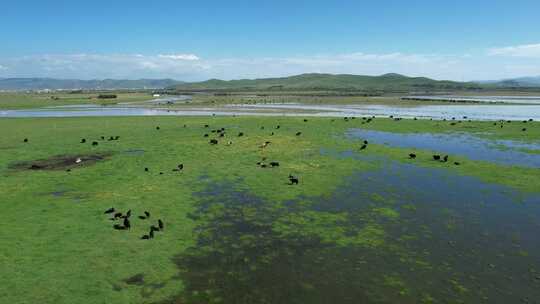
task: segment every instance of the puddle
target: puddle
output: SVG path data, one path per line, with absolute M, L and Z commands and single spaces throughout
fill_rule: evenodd
M 504 140 L 488 140 L 462 133 L 397 133 L 360 129 L 352 129 L 347 132 L 347 136 L 358 139 L 367 140 L 370 142 L 395 147 L 416 149 L 431 150 L 441 154 L 456 155 L 461 155 L 473 160 L 480 160 L 505 165 L 514 165 L 518 166 L 540 168 L 540 155 L 519 151 L 524 148 L 531 149 L 540 149 L 540 143 L 521 143 L 516 141 Z
M 540 298 L 540 245 L 537 235 L 540 212 L 540 195 L 524 195 L 502 186 L 484 183 L 472 177 L 460 176 L 441 169 L 423 168 L 408 164 L 386 161 L 380 170 L 354 174 L 334 194 L 322 197 L 305 197 L 282 203 L 266 201 L 247 192 L 237 191 L 229 184 L 213 184 L 211 188 L 198 194 L 199 206 L 191 216 L 199 224 L 194 232 L 197 236 L 197 244 L 175 258 L 185 290 L 165 303 L 430 303 L 512 303 Z
M 98 154 L 80 155 L 60 155 L 51 157 L 47 159 L 42 159 L 30 161 L 26 161 L 18 162 L 14 163 L 9 166 L 10 169 L 21 170 L 39 171 L 44 170 L 63 170 L 82 167 L 94 165 L 96 163 L 105 160 L 113 154 L 110 153 L 96 153 Z

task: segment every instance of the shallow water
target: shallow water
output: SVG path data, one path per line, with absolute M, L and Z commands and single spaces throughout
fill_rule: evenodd
M 524 148 L 538 150 L 540 149 L 540 143 L 526 143 L 508 140 L 490 140 L 477 137 L 464 133 L 397 133 L 360 129 L 352 129 L 347 132 L 347 136 L 368 141 L 373 143 L 382 144 L 394 147 L 417 149 L 432 150 L 439 154 L 455 155 L 465 156 L 472 160 L 481 160 L 506 165 L 514 165 L 528 167 L 540 168 L 540 154 L 536 154 L 526 153 L 518 150 Z
M 455 95 L 437 96 L 428 96 L 404 96 L 403 98 L 423 100 L 433 100 L 448 101 L 471 102 L 496 103 L 521 104 L 540 104 L 540 96 L 459 96 Z
M 380 170 L 358 173 L 350 177 L 331 195 L 320 197 L 305 197 L 282 203 L 268 201 L 246 192 L 235 190 L 233 184 L 210 184 L 208 189 L 198 194 L 201 201 L 191 217 L 199 223 L 196 230 L 197 244 L 175 258 L 185 291 L 165 302 L 186 303 L 390 303 L 514 303 L 527 300 L 531 303 L 540 298 L 540 245 L 537 235 L 540 212 L 540 194 L 521 194 L 502 186 L 483 183 L 475 178 L 456 175 L 442 169 L 423 168 L 384 160 Z M 357 242 L 349 242 L 356 235 L 364 236 Z
M 540 105 L 460 105 L 456 104 L 446 105 L 402 106 L 377 105 L 369 104 L 345 105 L 325 105 L 291 104 L 283 104 L 229 105 L 213 107 L 203 107 L 189 106 L 173 109 L 130 106 L 109 106 L 75 105 L 63 107 L 23 110 L 0 110 L 0 117 L 77 117 L 86 116 L 145 116 L 168 115 L 184 116 L 231 115 L 289 116 L 320 116 L 324 117 L 363 116 L 373 116 L 386 117 L 390 115 L 408 118 L 416 117 L 420 118 L 449 119 L 453 117 L 460 118 L 464 116 L 474 120 L 526 120 L 531 119 L 540 120 Z

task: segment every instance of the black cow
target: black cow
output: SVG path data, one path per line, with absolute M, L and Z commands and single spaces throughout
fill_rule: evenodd
M 298 185 L 299 184 L 299 180 L 298 178 L 293 176 L 294 175 L 289 175 L 289 178 L 288 176 L 290 183 L 290 185 L 294 185 L 294 184 Z
M 433 155 L 433 159 L 437 161 L 441 159 L 441 156 L 439 155 Z
M 367 146 L 368 145 L 364 144 L 360 147 L 360 150 L 363 150 L 367 148 Z
M 105 214 L 109 214 L 114 212 L 116 210 L 114 209 L 116 208 L 112 207 L 108 209 L 103 213 Z
M 271 167 L 279 167 L 280 166 L 279 162 L 271 162 L 269 163 Z
M 244 133 L 243 132 L 239 132 L 238 135 L 238 137 L 240 137 L 244 136 Z
M 446 155 L 443 157 L 443 162 L 447 162 L 448 161 L 448 157 L 450 156 Z
M 123 222 L 124 226 L 126 229 L 130 229 L 131 227 L 129 219 L 126 217 Z
M 82 138 L 80 142 L 81 143 L 86 143 L 86 139 Z
M 302 133 L 303 132 L 298 132 L 297 131 L 296 136 L 300 136 Z
M 26 143 L 28 142 L 28 139 L 26 138 L 24 138 L 23 142 Z
M 208 142 L 213 145 L 214 145 L 218 144 L 218 140 L 214 139 L 212 139 Z
M 416 154 L 412 153 L 410 153 L 409 156 L 410 159 L 415 159 L 416 158 Z
M 99 143 L 97 141 L 93 141 L 92 144 L 92 146 L 98 146 Z
M 113 224 L 113 228 L 117 230 L 123 230 L 127 229 L 126 227 L 119 224 L 115 224 L 114 226 Z
M 164 224 L 162 220 L 160 219 L 158 219 L 158 225 L 160 230 L 163 230 L 164 228 Z

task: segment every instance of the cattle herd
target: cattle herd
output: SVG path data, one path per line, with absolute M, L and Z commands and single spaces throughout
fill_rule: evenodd
M 104 214 L 113 216 L 109 219 L 112 221 L 120 221 L 121 223 L 114 224 L 113 228 L 117 230 L 131 230 L 131 220 L 130 222 L 131 214 L 131 209 L 124 214 L 122 212 L 118 212 L 113 206 L 104 212 Z M 148 234 L 141 236 L 141 239 L 145 240 L 154 239 L 154 232 L 159 232 L 164 230 L 164 224 L 162 220 L 158 218 L 157 225 L 150 225 Z M 139 220 L 145 221 L 150 219 L 151 215 L 148 211 L 144 211 L 143 215 L 138 216 Z
M 113 216 L 109 220 L 118 222 L 112 226 L 117 230 L 131 230 L 131 209 L 124 214 L 111 207 L 103 213 Z M 209 145 L 219 145 L 219 138 L 224 138 L 227 133 L 225 127 L 220 128 L 211 130 L 211 132 L 202 134 L 204 138 L 210 137 L 210 133 L 215 134 L 215 138 L 209 140 Z M 164 230 L 164 224 L 162 220 L 158 219 L 156 224 L 150 224 L 148 233 L 140 237 L 145 240 L 153 239 L 156 232 L 160 232 Z M 273 168 L 281 166 L 278 161 L 268 161 L 266 157 L 262 157 L 261 161 L 257 162 L 257 166 L 261 168 Z M 438 154 L 433 154 L 432 160 L 445 163 L 449 161 L 449 155 L 442 156 Z M 299 185 L 299 178 L 289 173 L 288 180 L 290 185 Z M 141 221 L 149 221 L 152 215 L 147 211 L 137 217 Z M 362 124 L 366 124 L 374 121 L 375 116 L 370 117 L 362 117 Z M 503 128 L 505 124 L 511 123 L 511 121 L 504 121 L 493 122 L 493 125 Z M 181 163 L 171 170 L 175 173 L 184 170 L 184 164 Z M 369 142 L 364 140 L 358 150 L 367 150 Z M 261 150 L 266 148 L 272 143 L 269 141 L 264 141 L 259 147 Z M 118 141 L 120 136 L 108 136 L 108 141 Z M 417 156 L 414 152 L 407 155 L 409 159 L 414 160 Z M 345 122 L 356 119 L 355 117 L 343 117 Z M 452 120 L 451 126 L 462 122 L 459 120 L 456 122 L 455 116 Z M 245 132 L 238 132 L 236 137 L 245 137 Z M 392 114 L 389 118 L 399 122 L 402 118 L 395 118 Z M 99 146 L 99 141 L 92 141 L 91 146 Z M 84 137 L 80 141 L 81 144 L 88 142 Z M 532 122 L 534 120 L 531 119 L 522 121 L 522 123 Z M 277 130 L 281 129 L 280 125 L 276 125 L 273 129 Z M 29 138 L 23 138 L 24 144 L 29 142 Z M 301 137 L 302 132 L 299 131 L 294 134 Z M 232 145 L 233 141 L 227 141 L 227 145 Z M 204 128 L 208 129 L 210 126 L 205 123 Z M 149 168 L 145 166 L 144 171 L 149 172 Z M 456 160 L 453 165 L 461 165 Z M 154 128 L 159 131 L 161 128 L 157 126 Z M 101 136 L 103 142 L 107 137 Z M 522 128 L 522 131 L 527 131 L 527 128 Z M 462 119 L 468 119 L 464 115 Z M 305 118 L 303 122 L 309 122 Z M 271 131 L 270 136 L 275 134 Z M 332 123 L 336 119 L 331 119 Z M 159 172 L 160 176 L 164 172 Z M 264 130 L 264 127 L 259 128 Z

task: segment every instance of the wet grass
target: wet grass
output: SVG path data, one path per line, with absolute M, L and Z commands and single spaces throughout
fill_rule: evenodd
M 430 151 L 418 151 L 418 160 L 406 160 L 409 150 L 370 144 L 366 150 L 358 151 L 359 142 L 344 137 L 348 128 L 363 127 L 385 130 L 444 130 L 434 122 L 379 119 L 364 125 L 361 119 L 351 120 L 316 118 L 250 117 L 112 117 L 107 118 L 17 119 L 0 119 L 0 130 L 9 130 L 0 137 L 0 194 L 3 219 L 0 223 L 1 256 L 0 297 L 9 303 L 153 303 L 165 302 L 184 303 L 284 303 L 327 302 L 335 298 L 344 303 L 371 303 L 429 303 L 431 298 L 440 300 L 456 291 L 455 302 L 478 299 L 474 282 L 461 275 L 444 272 L 430 272 L 443 258 L 432 259 L 422 250 L 435 230 L 432 222 L 415 225 L 427 205 L 417 204 L 416 192 L 405 194 L 406 202 L 385 195 L 385 182 L 351 184 L 347 179 L 359 173 L 377 172 L 385 164 L 377 156 L 418 167 L 433 168 L 509 187 L 505 191 L 538 192 L 539 171 L 472 161 L 457 155 L 463 166 L 448 166 L 430 161 Z M 46 159 L 60 155 L 93 155 L 106 152 L 112 154 L 107 160 L 70 170 L 12 170 L 11 164 Z M 130 231 L 117 231 L 103 211 L 113 206 L 123 212 L 131 209 L 135 217 Z M 152 240 L 141 240 L 151 223 L 135 218 L 147 209 L 152 213 L 152 221 L 162 218 L 167 227 Z M 474 222 L 449 209 L 444 218 L 445 228 L 464 227 Z M 538 124 L 527 125 L 531 132 L 525 140 L 518 129 L 504 129 L 501 137 L 536 142 Z M 320 154 L 321 147 L 340 152 L 349 150 L 365 159 Z M 281 162 L 278 168 L 261 168 L 255 164 L 263 159 Z M 538 255 L 537 248 L 526 245 L 520 254 L 535 259 Z M 489 123 L 467 123 L 473 132 L 489 128 Z M 444 281 L 446 289 L 435 283 L 418 288 L 428 274 L 433 282 Z M 289 173 L 301 179 L 298 186 L 287 185 Z M 226 134 L 223 138 L 210 131 L 224 127 Z M 117 141 L 101 140 L 101 136 L 121 136 Z M 358 197 L 355 187 L 366 192 L 359 200 L 346 199 Z M 220 144 L 210 145 L 208 140 L 217 138 Z M 179 164 L 184 164 L 183 171 L 173 171 Z M 266 140 L 271 142 L 266 148 L 260 147 Z

